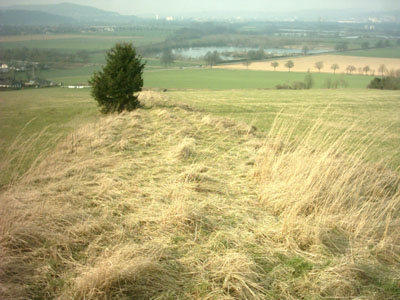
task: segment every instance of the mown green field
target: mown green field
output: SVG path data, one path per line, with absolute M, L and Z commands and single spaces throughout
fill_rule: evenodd
M 359 50 L 351 51 L 336 53 L 338 55 L 353 56 L 370 57 L 391 58 L 400 58 L 400 47 L 391 47 L 387 48 L 379 48 L 375 49 Z

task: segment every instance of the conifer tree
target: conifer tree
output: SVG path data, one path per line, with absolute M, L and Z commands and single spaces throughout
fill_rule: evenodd
M 119 43 L 106 53 L 106 64 L 101 71 L 95 72 L 89 82 L 92 86 L 92 95 L 98 103 L 102 113 L 117 112 L 122 112 L 124 109 L 130 111 L 136 109 L 139 105 L 138 96 L 134 93 L 141 92 L 143 85 L 143 80 L 142 76 L 145 64 L 141 60 L 141 56 L 137 55 L 135 49 L 132 44 L 124 43 Z

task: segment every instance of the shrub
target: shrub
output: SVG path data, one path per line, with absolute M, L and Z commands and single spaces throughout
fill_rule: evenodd
M 395 90 L 399 90 L 400 88 L 400 78 L 398 78 L 391 76 L 386 77 L 380 78 L 376 77 L 372 80 L 368 86 L 368 88 L 375 89 L 380 89 Z
M 141 62 L 141 57 L 137 55 L 134 47 L 130 44 L 125 43 L 119 44 L 119 43 L 106 53 L 106 66 L 101 69 L 103 71 L 95 72 L 89 82 L 92 86 L 92 95 L 98 103 L 103 113 L 116 112 L 120 112 L 124 110 L 130 111 L 136 109 L 139 105 L 138 97 L 133 94 L 142 90 L 143 82 L 142 75 L 145 64 Z
M 289 83 L 281 84 L 276 85 L 276 89 L 287 89 L 294 90 L 305 89 L 309 89 L 313 87 L 314 83 L 313 79 L 311 74 L 307 74 L 304 79 L 304 82 L 299 81 L 295 81 L 290 84 Z
M 376 77 L 369 83 L 368 88 L 379 89 L 383 89 L 383 85 L 382 80 L 381 78 Z
M 301 89 L 305 89 L 306 87 L 304 82 L 298 81 L 294 81 L 291 86 L 292 88 L 292 89 L 296 90 Z
M 307 74 L 304 79 L 305 88 L 307 89 L 311 89 L 314 85 L 314 81 L 312 77 L 311 73 L 307 73 Z

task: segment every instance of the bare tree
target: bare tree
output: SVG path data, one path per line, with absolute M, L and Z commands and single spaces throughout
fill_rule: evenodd
M 340 68 L 338 64 L 332 64 L 331 69 L 334 70 L 334 75 L 337 69 L 338 70 Z
M 174 63 L 174 59 L 175 59 L 174 55 L 171 49 L 164 49 L 164 50 L 161 56 L 160 61 L 164 66 L 166 66 L 170 65 Z
M 273 70 L 276 71 L 276 69 L 279 65 L 279 63 L 275 61 L 276 62 L 271 62 L 271 66 L 275 69 Z
M 293 66 L 294 68 L 294 62 L 291 60 L 290 60 L 286 62 L 285 67 L 287 67 L 289 70 L 290 73 L 290 70 Z
M 386 71 L 387 73 L 387 69 L 385 65 L 383 64 L 378 68 L 378 72 L 381 73 L 382 78 L 383 76 Z
M 324 65 L 323 61 L 319 61 L 315 63 L 315 69 L 316 67 L 319 71 L 320 74 L 320 70 L 324 67 Z
M 356 69 L 356 67 L 352 65 L 348 65 L 346 69 L 348 73 L 352 74 Z
M 245 68 L 248 69 L 251 63 L 252 63 L 250 59 L 248 58 L 247 58 L 243 61 L 243 65 L 247 67 Z
M 364 67 L 363 70 L 366 76 L 367 74 L 368 76 L 368 72 L 372 69 L 370 69 L 369 65 L 368 65 Z
M 206 61 L 208 65 L 210 65 L 211 68 L 215 65 L 221 61 L 221 58 L 218 52 L 216 51 L 212 52 L 210 51 L 206 53 L 205 58 Z

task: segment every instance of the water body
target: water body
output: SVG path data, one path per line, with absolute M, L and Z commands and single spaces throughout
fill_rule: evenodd
M 184 57 L 197 59 L 205 56 L 208 52 L 212 52 L 216 51 L 221 54 L 221 58 L 225 60 L 231 60 L 235 58 L 229 56 L 225 56 L 220 53 L 226 52 L 246 52 L 252 50 L 256 51 L 260 48 L 224 47 L 199 47 L 197 48 L 189 48 L 173 49 L 173 53 L 177 55 L 181 55 Z M 278 48 L 269 48 L 264 50 L 265 54 L 281 55 L 298 54 L 302 53 L 302 49 Z M 309 53 L 312 54 L 323 53 L 327 50 L 310 50 Z

